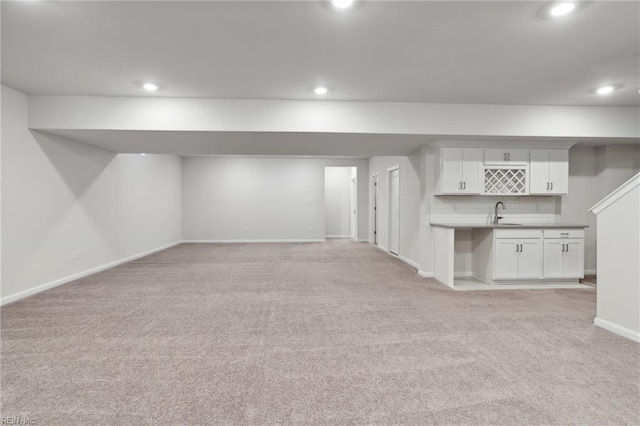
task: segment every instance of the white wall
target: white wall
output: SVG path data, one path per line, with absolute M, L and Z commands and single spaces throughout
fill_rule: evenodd
M 419 171 L 420 175 L 420 210 L 418 234 L 419 244 L 419 273 L 426 276 L 433 276 L 434 270 L 434 252 L 433 237 L 430 222 L 430 214 L 433 195 L 435 188 L 434 163 L 434 150 L 428 146 L 423 146 L 420 151 L 420 167 Z
M 596 223 L 595 216 L 587 211 L 602 198 L 597 189 L 599 184 L 596 166 L 597 151 L 595 147 L 583 146 L 573 146 L 569 152 L 569 178 L 568 195 L 553 198 L 556 204 L 555 217 L 555 222 L 584 224 L 589 226 L 585 230 L 585 274 L 592 274 L 596 273 Z
M 608 145 L 597 148 L 597 170 L 600 196 L 599 199 L 603 198 L 621 185 L 640 171 L 640 144 L 638 145 Z
M 368 193 L 366 185 L 368 170 L 367 160 L 278 157 L 184 157 L 183 162 L 183 236 L 185 240 L 215 241 L 256 240 L 323 240 L 325 235 L 324 176 L 326 166 L 356 166 L 358 175 L 358 240 L 367 240 L 368 220 L 367 213 Z
M 119 155 L 70 140 L 34 133 L 27 129 L 28 97 L 2 85 L 2 283 L 1 296 L 4 303 L 28 294 L 38 288 L 113 262 L 170 244 L 181 240 L 181 163 L 178 157 L 171 155 Z
M 419 151 L 410 157 L 372 157 L 369 162 L 369 175 L 377 173 L 379 177 L 378 184 L 379 189 L 378 212 L 379 216 L 378 243 L 381 248 L 388 249 L 389 212 L 388 195 L 388 169 L 399 164 L 400 172 L 400 219 L 399 256 L 410 261 L 416 268 L 419 264 L 420 252 L 420 236 L 418 231 L 420 227 L 421 197 L 421 156 Z
M 634 340 L 640 342 L 640 187 L 635 179 L 635 183 L 628 185 L 629 190 L 622 196 L 614 201 L 609 205 L 605 201 L 604 210 L 597 210 L 598 236 L 598 275 L 597 298 L 597 316 L 594 320 L 595 324 Z
M 325 196 L 324 200 L 325 208 L 325 237 L 349 237 L 351 234 L 351 187 L 352 171 L 356 171 L 351 167 L 327 167 L 325 170 Z

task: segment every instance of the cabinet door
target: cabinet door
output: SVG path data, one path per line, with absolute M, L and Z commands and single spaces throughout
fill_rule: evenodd
M 480 167 L 482 160 L 482 149 L 472 149 L 466 148 L 462 150 L 462 166 L 461 168 L 462 172 L 463 190 L 462 192 L 466 194 L 478 194 L 481 192 L 480 177 Z
M 531 279 L 538 279 L 542 277 L 542 247 L 540 239 L 524 239 L 519 241 L 520 247 L 520 251 L 518 255 L 518 277 L 522 279 L 524 278 Z
M 442 148 L 441 170 L 441 174 L 440 178 L 442 183 L 442 193 L 460 193 L 462 180 L 461 178 L 462 148 Z
M 514 279 L 518 278 L 518 239 L 496 239 L 495 242 L 493 279 Z
M 484 161 L 485 165 L 506 165 L 506 153 L 504 149 L 484 149 Z
M 507 160 L 506 164 L 511 165 L 527 165 L 529 161 L 529 149 L 506 149 L 506 156 Z
M 567 241 L 563 239 L 544 239 L 544 260 L 543 264 L 544 272 L 544 278 L 564 278 L 564 245 Z
M 570 239 L 563 241 L 566 245 L 566 249 L 564 253 L 564 278 L 584 278 L 584 240 L 580 239 Z
M 530 194 L 548 194 L 550 186 L 549 171 L 549 149 L 536 149 L 530 151 L 530 157 L 529 180 L 530 184 L 529 191 Z
M 549 181 L 551 185 L 549 192 L 553 194 L 568 194 L 568 178 L 569 174 L 568 167 L 568 150 L 562 149 L 551 149 L 549 152 Z

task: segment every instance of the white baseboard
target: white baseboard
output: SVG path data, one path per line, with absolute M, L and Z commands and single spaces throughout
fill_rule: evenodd
M 398 258 L 411 266 L 417 269 L 419 269 L 419 264 L 416 262 L 401 255 L 398 255 Z
M 368 239 L 357 239 L 357 242 L 370 243 L 370 240 Z
M 584 270 L 584 274 L 585 276 L 588 275 L 597 275 L 597 271 L 595 270 Z
M 611 332 L 636 342 L 640 342 L 640 333 L 619 325 L 613 323 L 597 317 L 594 320 L 594 324 Z
M 319 239 L 241 239 L 219 240 L 184 240 L 181 242 L 186 243 L 209 244 L 232 243 L 306 243 L 325 242 L 324 237 Z
M 473 273 L 470 271 L 455 271 L 454 274 L 454 278 L 464 278 L 473 276 Z
M 0 299 L 0 306 L 8 304 L 32 295 L 67 283 L 114 267 L 149 255 L 172 247 L 182 243 L 182 241 L 178 241 L 140 253 L 93 268 L 65 277 L 43 284 L 21 292 Z
M 401 260 L 413 267 L 417 269 L 419 269 L 419 264 L 416 262 L 401 255 L 392 253 L 385 247 L 379 244 L 378 243 L 377 248 L 378 248 L 386 253 L 396 257 Z
M 419 269 L 418 270 L 418 275 L 422 277 L 428 278 L 432 278 L 434 277 L 434 273 L 432 272 L 426 272 Z
M 350 235 L 325 235 L 325 238 L 328 239 L 349 239 L 353 237 Z

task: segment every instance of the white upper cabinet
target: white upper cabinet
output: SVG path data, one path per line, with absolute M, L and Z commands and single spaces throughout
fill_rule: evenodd
M 441 148 L 438 165 L 436 172 L 436 180 L 438 183 L 438 188 L 437 192 L 440 194 L 480 194 L 480 170 L 482 158 L 482 150 L 473 148 Z
M 526 166 L 529 162 L 529 149 L 516 149 L 488 148 L 484 150 L 484 164 L 487 165 L 507 166 L 511 165 L 518 166 Z
M 511 148 L 503 143 L 501 148 L 498 142 L 488 143 L 478 142 L 472 145 L 467 143 L 443 141 L 434 146 L 435 191 L 435 195 L 493 195 L 508 196 L 545 195 L 568 195 L 569 170 L 568 163 L 568 152 L 571 145 L 560 141 L 544 145 L 538 144 L 539 148 L 527 148 L 534 145 L 519 145 L 525 148 Z
M 568 149 L 532 149 L 530 153 L 530 183 L 529 194 L 560 195 L 568 193 Z

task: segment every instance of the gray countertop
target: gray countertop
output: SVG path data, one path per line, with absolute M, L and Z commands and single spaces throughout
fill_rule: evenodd
M 533 229 L 547 228 L 545 229 L 554 228 L 587 228 L 588 225 L 563 223 L 547 223 L 537 224 L 533 223 L 521 224 L 513 224 L 509 225 L 507 221 L 505 224 L 481 223 L 436 223 L 432 222 L 430 226 L 435 226 L 447 228 L 460 229 L 485 228 L 514 229 Z

